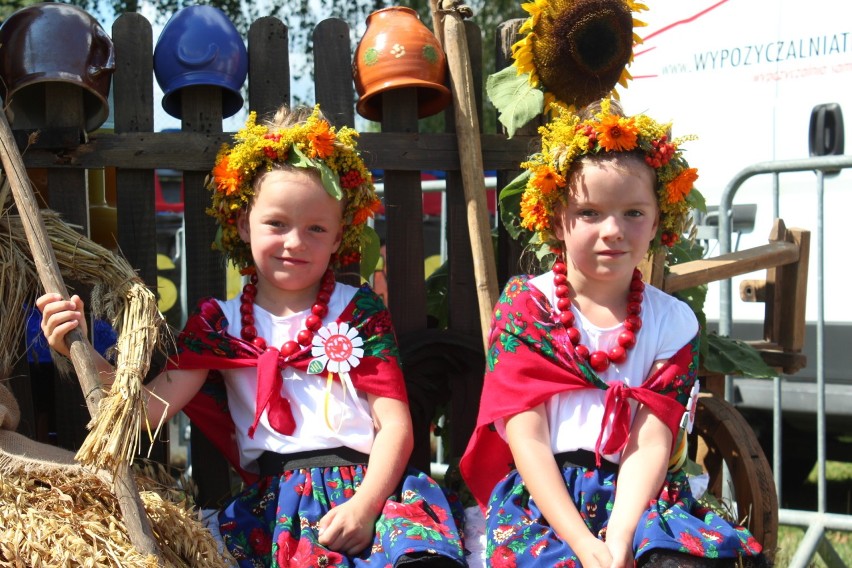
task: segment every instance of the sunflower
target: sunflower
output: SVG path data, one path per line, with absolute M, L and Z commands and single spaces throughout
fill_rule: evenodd
M 521 5 L 529 15 L 518 30 L 523 36 L 512 47 L 513 65 L 489 77 L 487 84 L 489 98 L 501 114 L 500 119 L 511 135 L 518 126 L 524 124 L 542 112 L 578 108 L 608 96 L 618 97 L 616 85 L 626 86 L 631 77 L 626 68 L 633 61 L 633 48 L 642 41 L 633 29 L 646 25 L 633 15 L 648 8 L 642 4 L 631 0 L 536 0 Z M 518 81 L 526 81 L 526 89 L 522 88 Z
M 626 84 L 628 76 L 626 66 L 632 61 L 634 40 L 632 11 L 626 2 L 609 0 L 552 0 L 547 11 L 540 14 L 536 24 L 531 26 L 529 48 L 532 55 L 532 64 L 544 89 L 552 93 L 556 99 L 570 105 L 581 107 L 610 93 L 617 83 Z

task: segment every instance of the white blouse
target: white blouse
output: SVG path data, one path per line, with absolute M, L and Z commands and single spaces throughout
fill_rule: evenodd
M 597 375 L 605 382 L 621 381 L 632 387 L 641 385 L 647 377 L 654 362 L 671 357 L 698 333 L 698 322 L 691 308 L 685 303 L 647 284 L 642 305 L 642 327 L 636 335 L 636 345 L 629 350 L 627 360 L 620 364 L 611 364 L 607 370 Z M 545 404 L 550 431 L 551 447 L 554 454 L 581 449 L 594 452 L 603 420 L 606 391 L 599 389 L 583 389 L 554 395 Z M 607 351 L 618 344 L 617 337 L 623 329 L 623 323 L 606 329 L 593 325 L 572 305 L 576 326 L 581 334 L 581 343 L 591 351 L 602 350 Z M 554 307 L 557 301 L 552 271 L 529 280 L 528 284 L 540 290 Z M 499 434 L 505 439 L 505 421 L 500 419 L 495 425 Z M 603 455 L 604 459 L 620 464 L 620 455 Z M 630 399 L 631 410 L 635 411 L 637 402 Z M 606 441 L 610 431 L 607 426 L 602 442 Z
M 221 371 L 225 380 L 230 411 L 236 427 L 236 436 L 241 458 L 241 466 L 248 471 L 257 471 L 256 459 L 265 451 L 287 454 L 296 452 L 345 446 L 369 455 L 374 437 L 374 428 L 366 394 L 358 392 L 356 397 L 337 380 L 333 381 L 330 394 L 326 396 L 327 374 L 313 375 L 287 367 L 283 372 L 282 395 L 289 400 L 296 426 L 292 436 L 283 435 L 270 427 L 266 411 L 262 414 L 253 439 L 246 433 L 253 422 L 256 408 L 257 380 L 256 367 Z M 284 317 L 277 317 L 255 304 L 254 309 L 255 327 L 268 344 L 279 346 L 294 338 L 303 327 L 310 310 Z M 323 322 L 326 326 L 340 315 L 357 291 L 354 287 L 337 282 L 328 305 L 329 311 Z M 231 335 L 239 337 L 240 313 L 240 301 L 237 297 L 227 301 L 218 301 L 228 321 Z

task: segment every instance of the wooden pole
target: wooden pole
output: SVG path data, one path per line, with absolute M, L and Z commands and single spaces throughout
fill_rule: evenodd
M 0 155 L 27 238 L 41 283 L 46 292 L 61 294 L 65 298 L 69 298 L 37 201 L 31 190 L 22 157 L 14 140 L 11 128 L 4 112 L 0 112 Z M 113 489 L 118 500 L 131 542 L 141 554 L 156 556 L 162 566 L 161 555 L 129 466 L 125 464 L 118 467 L 113 473 Z M 75 328 L 66 337 L 72 362 L 81 385 L 90 415 L 96 418 L 103 393 L 97 370 L 92 359 L 88 341 L 79 330 Z
M 454 5 L 448 8 L 437 8 L 437 0 L 432 0 L 433 22 L 442 22 L 443 26 L 436 26 L 444 32 L 438 36 L 442 41 L 447 58 L 455 112 L 455 122 L 471 245 L 483 343 L 487 353 L 492 312 L 498 298 L 497 272 L 488 213 L 479 124 L 474 95 L 473 77 L 464 24 L 460 10 Z

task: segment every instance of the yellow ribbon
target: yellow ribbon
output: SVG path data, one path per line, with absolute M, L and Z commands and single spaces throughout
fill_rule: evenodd
M 332 426 L 329 416 L 329 408 L 331 395 L 331 391 L 333 383 L 333 373 L 329 370 L 327 377 L 327 383 L 324 395 L 324 419 L 328 428 L 336 433 L 339 432 L 344 420 L 341 416 L 339 425 L 336 428 Z M 343 390 L 343 398 L 340 404 L 345 404 L 346 392 L 346 388 L 344 385 Z

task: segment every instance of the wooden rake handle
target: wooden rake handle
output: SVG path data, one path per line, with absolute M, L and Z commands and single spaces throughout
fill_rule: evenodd
M 13 136 L 11 128 L 4 112 L 0 112 L 0 157 L 11 187 L 14 200 L 22 222 L 40 280 L 46 292 L 61 294 L 65 299 L 69 296 L 36 199 L 31 189 L 22 157 Z M 141 554 L 156 556 L 162 566 L 161 554 L 155 539 L 134 479 L 128 464 L 121 464 L 113 473 L 114 492 L 118 500 L 131 542 Z M 74 329 L 66 337 L 72 362 L 81 385 L 91 417 L 96 417 L 103 394 L 97 370 L 91 355 L 89 342 L 78 329 Z
M 474 94 L 473 77 L 465 30 L 461 10 L 451 2 L 443 2 L 454 5 L 447 7 L 438 6 L 441 0 L 431 0 L 433 22 L 436 31 L 446 53 L 451 83 L 455 113 L 455 122 L 474 268 L 474 272 L 484 350 L 488 352 L 488 341 L 493 309 L 499 297 L 496 266 L 488 213 L 479 123 Z

